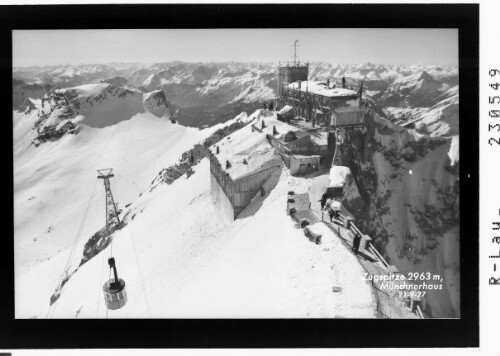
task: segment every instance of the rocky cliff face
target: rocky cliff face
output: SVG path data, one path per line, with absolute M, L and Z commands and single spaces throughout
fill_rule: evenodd
M 132 76 L 135 84 L 148 91 L 163 89 L 173 104 L 183 109 L 198 107 L 222 107 L 234 102 L 252 103 L 271 100 L 276 97 L 275 91 L 276 85 L 275 77 L 276 69 L 274 65 L 262 64 L 218 63 L 205 64 L 185 63 L 172 65 L 166 64 L 158 64 L 151 74 L 141 83 L 142 76 Z
M 36 83 L 28 84 L 21 80 L 13 79 L 13 110 L 23 111 L 37 109 L 33 103 L 30 99 L 38 99 L 43 97 L 52 87 L 50 84 L 42 84 Z
M 105 82 L 80 86 L 64 89 L 57 89 L 50 92 L 41 99 L 41 105 L 38 112 L 38 119 L 35 123 L 35 129 L 38 135 L 34 142 L 35 146 L 48 141 L 56 140 L 67 134 L 76 134 L 81 124 L 100 128 L 116 124 L 122 121 L 127 120 L 138 114 L 147 111 L 158 117 L 171 117 L 165 94 L 160 90 L 149 93 L 145 93 L 118 79 L 112 81 L 115 85 Z
M 442 90 L 448 88 L 448 86 L 443 87 L 443 83 L 435 79 L 429 74 L 423 70 L 423 72 L 400 78 L 394 81 L 382 95 L 378 101 L 386 106 L 393 106 L 397 107 L 405 105 L 405 98 L 407 98 L 407 104 L 413 106 L 430 106 L 434 98 L 435 98 L 440 94 Z
M 353 133 L 345 137 L 341 150 L 342 163 L 351 169 L 353 177 L 352 185 L 356 185 L 361 199 L 355 194 L 346 194 L 343 203 L 355 216 L 360 229 L 372 236 L 375 245 L 391 263 L 397 266 L 402 273 L 423 272 L 440 276 L 440 282 L 430 282 L 443 285 L 441 290 L 432 290 L 427 292 L 425 312 L 429 315 L 437 317 L 458 317 L 460 312 L 459 295 L 460 288 L 459 281 L 460 272 L 459 249 L 459 187 L 458 136 L 450 137 L 430 137 L 395 125 L 375 115 L 367 119 L 367 129 Z
M 149 112 L 153 114 L 158 117 L 171 117 L 171 115 L 168 104 L 167 99 L 163 90 L 157 90 L 152 92 L 144 94 L 143 103 L 144 108 Z
M 445 136 L 458 135 L 459 131 L 459 88 L 458 85 L 447 90 L 432 100 L 430 107 L 398 108 L 393 107 L 387 108 L 390 113 L 390 121 L 408 128 L 414 128 L 420 133 L 435 136 Z

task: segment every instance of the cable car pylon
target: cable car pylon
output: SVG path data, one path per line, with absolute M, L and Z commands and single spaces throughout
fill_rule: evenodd
M 111 310 L 120 309 L 127 303 L 127 297 L 124 280 L 119 278 L 118 275 L 115 258 L 112 255 L 112 241 L 111 239 L 110 256 L 108 260 L 109 267 L 113 270 L 113 278 L 111 278 L 102 286 L 106 307 Z M 114 177 L 113 170 L 111 169 L 102 169 L 97 171 L 99 172 L 98 179 L 103 179 L 106 196 L 106 235 L 109 240 L 111 233 L 122 225 L 122 222 L 119 217 L 119 213 L 110 188 L 110 178 Z
M 108 236 L 116 228 L 120 227 L 121 223 L 118 210 L 115 203 L 111 190 L 110 185 L 110 178 L 115 176 L 112 169 L 100 169 L 102 170 L 97 170 L 99 174 L 97 179 L 103 179 L 104 184 L 105 188 L 106 198 L 106 232 Z

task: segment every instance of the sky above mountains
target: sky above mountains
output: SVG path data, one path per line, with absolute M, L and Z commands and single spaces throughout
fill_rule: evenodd
M 69 64 L 123 62 L 152 63 L 179 60 L 189 62 L 228 61 L 265 61 L 274 62 L 292 60 L 294 39 L 300 41 L 297 50 L 299 61 L 323 61 L 335 63 L 359 63 L 370 62 L 380 64 L 411 65 L 425 65 L 436 64 L 446 66 L 458 66 L 458 30 L 453 29 L 329 29 L 220 29 L 116 30 L 13 30 L 13 66 L 18 67 Z

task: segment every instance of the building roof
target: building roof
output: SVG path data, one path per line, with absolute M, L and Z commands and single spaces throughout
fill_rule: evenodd
M 314 158 L 319 159 L 322 157 L 319 155 L 301 155 L 293 154 L 293 157 L 297 159 L 309 159 Z
M 332 98 L 335 97 L 343 98 L 346 97 L 354 97 L 359 94 L 355 91 L 350 89 L 344 88 L 331 88 L 327 87 L 326 83 L 315 81 L 301 81 L 300 84 L 300 92 L 307 92 L 318 95 Z M 289 89 L 299 90 L 299 82 L 295 82 L 288 85 Z
M 292 111 L 292 107 L 288 105 L 285 105 L 281 110 L 277 112 L 277 114 L 282 115 L 288 113 L 291 109 Z
M 299 128 L 278 120 L 275 115 L 268 117 L 261 117 L 254 126 L 263 131 L 264 134 L 268 134 L 278 140 L 284 144 L 289 142 L 284 142 L 284 138 L 287 133 L 293 132 L 297 138 L 300 138 L 308 135 L 308 133 L 303 131 Z M 277 134 L 273 135 L 273 127 L 276 127 Z M 264 129 L 261 129 L 262 121 L 264 121 L 265 127 Z
M 260 116 L 253 124 L 260 132 L 256 130 L 252 131 L 251 124 L 233 133 L 210 147 L 209 149 L 220 163 L 222 170 L 228 173 L 233 180 L 236 180 L 261 171 L 270 167 L 282 165 L 282 160 L 280 156 L 270 144 L 266 136 L 268 135 L 287 145 L 290 142 L 284 142 L 284 136 L 290 132 L 294 133 L 298 139 L 306 136 L 310 136 L 312 141 L 319 145 L 327 145 L 327 132 L 314 132 L 312 133 L 304 131 L 299 128 L 277 120 L 276 115 L 271 116 Z M 226 161 L 229 161 L 230 167 L 226 169 Z M 219 154 L 216 153 L 216 146 L 219 146 Z M 273 135 L 274 127 L 278 133 Z M 262 130 L 262 121 L 264 121 L 265 126 Z M 307 155 L 308 159 L 312 156 Z
M 263 130 L 264 134 L 268 134 L 276 139 L 285 145 L 294 142 L 294 141 L 285 142 L 284 138 L 287 133 L 293 132 L 298 139 L 309 136 L 313 144 L 320 146 L 324 146 L 328 144 L 328 133 L 324 131 L 306 131 L 300 128 L 283 122 L 278 120 L 274 116 L 272 117 L 262 118 L 255 124 L 257 128 L 261 129 L 261 122 L 263 118 L 266 126 Z M 273 135 L 273 126 L 275 126 L 278 133 L 275 135 Z
M 249 125 L 233 133 L 217 143 L 208 148 L 218 160 L 223 171 L 227 172 L 232 179 L 236 180 L 274 166 L 278 166 L 282 164 L 282 160 L 267 140 L 265 134 L 252 130 L 251 126 Z M 229 161 L 230 167 L 226 169 L 226 161 Z M 219 146 L 219 154 L 216 153 L 216 146 Z

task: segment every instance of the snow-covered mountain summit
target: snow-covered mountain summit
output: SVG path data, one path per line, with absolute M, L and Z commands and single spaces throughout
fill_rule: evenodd
M 450 136 L 459 134 L 459 95 L 458 86 L 454 86 L 433 98 L 429 107 L 411 107 L 407 108 L 389 107 L 388 110 L 390 113 L 390 120 L 396 124 L 411 128 L 415 128 L 418 132 L 435 136 Z
M 429 106 L 433 100 L 450 87 L 445 83 L 443 83 L 435 79 L 429 74 L 424 71 L 422 72 L 418 72 L 411 75 L 399 78 L 392 82 L 385 92 L 381 95 L 380 100 L 385 106 L 400 106 L 404 105 L 419 106 Z

